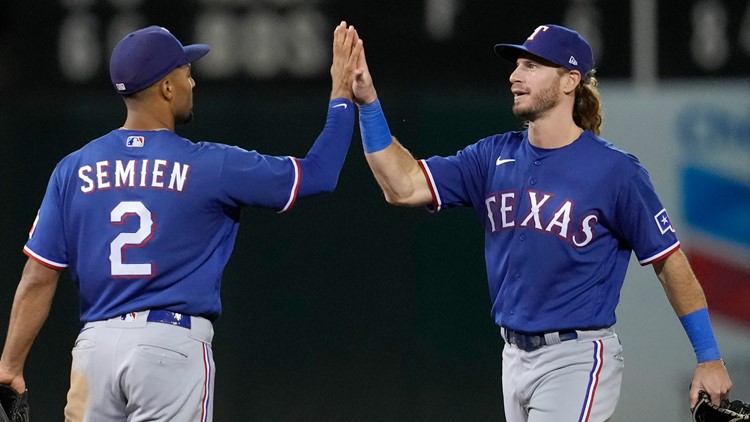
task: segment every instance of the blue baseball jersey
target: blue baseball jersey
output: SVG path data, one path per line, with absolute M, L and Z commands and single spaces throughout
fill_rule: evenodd
M 59 270 L 67 267 L 80 292 L 82 321 L 95 321 L 137 310 L 162 309 L 215 319 L 221 311 L 219 293 L 222 271 L 229 259 L 238 229 L 241 205 L 253 205 L 288 210 L 293 204 L 299 179 L 298 167 L 294 158 L 268 156 L 236 147 L 206 142 L 194 143 L 169 131 L 143 131 L 115 130 L 62 159 L 53 172 L 36 221 L 24 251 L 46 265 Z
M 473 206 L 485 228 L 485 258 L 494 319 L 499 326 L 526 332 L 543 332 L 560 330 L 609 327 L 616 322 L 615 312 L 632 250 L 643 266 L 662 259 L 678 249 L 680 244 L 664 207 L 657 196 L 647 171 L 635 157 L 617 148 L 604 139 L 586 130 L 574 143 L 558 149 L 539 149 L 530 144 L 527 131 L 489 136 L 449 157 L 432 157 L 420 162 L 433 194 L 434 210 L 459 206 Z
M 287 212 L 294 203 L 301 185 L 307 196 L 334 187 L 349 145 L 354 117 L 351 101 L 332 100 L 326 127 L 312 149 L 307 184 L 301 184 L 303 160 L 265 155 L 237 147 L 207 142 L 194 143 L 169 131 L 143 131 L 115 130 L 62 159 L 51 176 L 44 199 L 24 250 L 27 255 L 49 267 L 60 270 L 68 268 L 80 295 L 81 321 L 95 321 L 145 309 L 164 309 L 214 320 L 221 314 L 220 288 L 222 272 L 230 257 L 238 230 L 241 206 L 261 206 Z

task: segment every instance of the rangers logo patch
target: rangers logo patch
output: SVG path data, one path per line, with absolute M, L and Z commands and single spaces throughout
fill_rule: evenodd
M 668 216 L 666 209 L 662 209 L 661 211 L 654 216 L 656 222 L 662 234 L 664 234 L 668 231 L 674 232 L 675 231 Z
M 145 138 L 142 136 L 129 136 L 126 141 L 126 146 L 129 147 L 137 147 L 139 148 L 144 146 Z

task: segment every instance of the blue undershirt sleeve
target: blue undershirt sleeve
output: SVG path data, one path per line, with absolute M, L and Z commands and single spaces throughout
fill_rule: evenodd
M 353 102 L 343 98 L 336 98 L 329 102 L 326 124 L 305 158 L 299 159 L 298 163 L 300 167 L 300 183 L 297 197 L 301 198 L 323 193 L 332 193 L 337 184 L 339 175 L 348 151 L 353 133 L 355 114 Z

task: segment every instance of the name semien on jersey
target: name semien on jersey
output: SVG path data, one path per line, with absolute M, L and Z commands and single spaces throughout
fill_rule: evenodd
M 522 227 L 532 226 L 535 230 L 541 230 L 555 235 L 573 244 L 577 247 L 582 247 L 590 243 L 594 235 L 594 227 L 599 217 L 594 213 L 589 213 L 582 218 L 575 232 L 570 233 L 573 204 L 571 200 L 566 200 L 558 207 L 550 221 L 543 221 L 541 214 L 542 209 L 553 195 L 534 191 L 528 191 L 529 207 L 528 211 L 518 225 Z M 513 218 L 516 214 L 516 191 L 510 191 L 489 195 L 485 200 L 490 228 L 493 233 L 500 230 L 516 227 L 516 222 Z
M 113 164 L 108 161 L 99 161 L 93 165 L 82 165 L 76 173 L 83 183 L 80 188 L 83 193 L 91 193 L 98 190 L 105 190 L 115 188 L 140 188 L 163 189 L 181 192 L 185 189 L 189 176 L 190 166 L 186 164 L 160 159 L 125 160 L 115 160 Z

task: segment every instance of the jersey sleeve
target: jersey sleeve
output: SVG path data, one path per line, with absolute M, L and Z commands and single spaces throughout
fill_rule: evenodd
M 678 249 L 680 244 L 666 210 L 657 195 L 645 168 L 640 167 L 624 186 L 617 199 L 616 210 L 619 223 L 618 231 L 625 237 L 634 251 L 641 265 L 648 265 L 665 258 Z
M 68 263 L 64 225 L 60 177 L 60 165 L 58 165 L 50 178 L 43 201 L 29 233 L 29 238 L 23 249 L 24 253 L 31 258 L 52 269 L 61 270 L 68 267 Z
M 485 182 L 487 169 L 485 148 L 483 148 L 483 140 L 458 151 L 455 155 L 446 157 L 434 156 L 425 160 L 420 160 L 419 163 L 424 173 L 433 196 L 433 211 L 439 211 L 444 208 L 448 208 L 460 206 L 472 206 L 482 202 L 483 188 Z
M 296 159 L 289 157 L 280 157 L 261 154 L 255 151 L 248 151 L 238 147 L 231 147 L 226 149 L 221 175 L 221 183 L 228 200 L 237 205 L 245 205 L 271 208 L 283 212 L 289 210 L 293 205 L 299 188 L 300 178 L 299 166 Z
M 337 184 L 351 141 L 355 117 L 354 106 L 352 102 L 346 99 L 338 98 L 330 101 L 325 126 L 304 158 L 296 160 L 302 176 L 298 192 L 299 198 L 303 198 L 319 194 L 333 192 Z

